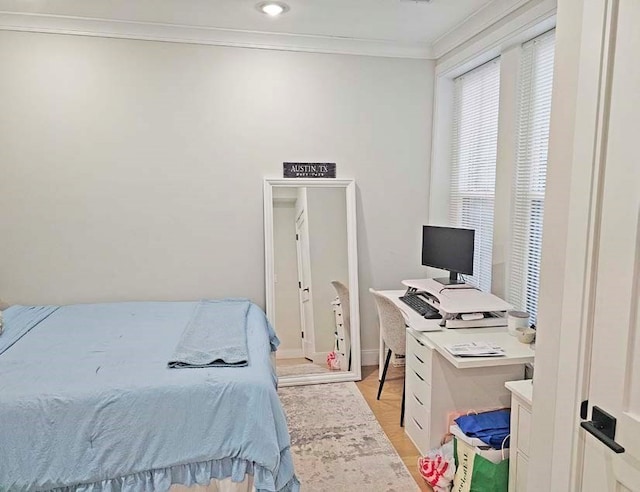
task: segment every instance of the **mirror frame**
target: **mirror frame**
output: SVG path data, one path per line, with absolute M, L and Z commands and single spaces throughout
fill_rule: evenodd
M 274 284 L 275 274 L 273 224 L 273 187 L 285 187 L 296 188 L 300 187 L 317 188 L 344 188 L 346 193 L 347 235 L 347 251 L 349 288 L 350 296 L 350 324 L 351 370 L 295 376 L 285 376 L 279 379 L 279 386 L 283 387 L 296 385 L 332 382 L 359 381 L 361 376 L 360 327 L 358 277 L 356 205 L 355 181 L 351 179 L 329 179 L 319 178 L 309 179 L 287 178 L 264 178 L 264 216 L 266 311 L 267 317 L 277 331 L 275 316 L 275 299 Z

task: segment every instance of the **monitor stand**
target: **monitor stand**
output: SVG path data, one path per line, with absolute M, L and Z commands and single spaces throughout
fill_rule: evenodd
M 460 280 L 457 272 L 451 272 L 449 277 L 436 278 L 432 279 L 443 285 L 451 287 L 452 286 L 462 286 L 466 285 L 464 281 Z

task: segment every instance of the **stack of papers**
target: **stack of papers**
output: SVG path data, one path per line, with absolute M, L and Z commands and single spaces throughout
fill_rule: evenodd
M 506 354 L 504 350 L 501 346 L 491 343 L 485 342 L 466 342 L 468 343 L 463 343 L 448 345 L 444 346 L 452 355 L 462 357 L 492 357 L 505 356 Z

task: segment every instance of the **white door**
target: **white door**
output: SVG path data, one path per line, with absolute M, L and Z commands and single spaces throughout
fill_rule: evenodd
M 306 218 L 306 211 L 302 210 L 296 221 L 296 242 L 297 250 L 299 299 L 301 323 L 301 331 L 303 354 L 305 358 L 312 360 L 315 351 L 314 344 L 314 330 L 313 307 L 311 292 L 311 273 L 308 230 L 308 224 Z
M 615 40 L 613 47 L 613 66 L 611 70 L 609 112 L 604 114 L 606 130 L 604 134 L 602 203 L 599 240 L 597 244 L 597 271 L 593 317 L 594 325 L 589 376 L 589 420 L 594 404 L 616 418 L 615 442 L 624 448 L 624 452 L 618 454 L 586 431 L 581 431 L 581 442 L 585 445 L 581 476 L 582 482 L 581 490 L 586 492 L 619 491 L 640 491 L 640 158 L 639 154 L 640 128 L 640 0 L 619 0 L 616 21 L 614 4 L 612 23 Z

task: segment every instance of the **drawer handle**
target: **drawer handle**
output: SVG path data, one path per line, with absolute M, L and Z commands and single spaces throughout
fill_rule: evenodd
M 412 417 L 412 419 L 416 425 L 421 429 L 419 430 L 423 430 L 423 427 L 415 420 L 416 419 Z
M 424 347 L 425 347 L 425 344 L 423 343 L 419 340 L 414 338 L 415 341 L 420 345 Z
M 419 375 L 416 371 L 413 371 L 416 376 L 422 381 L 424 382 L 424 378 Z
M 415 354 L 414 353 L 414 357 L 421 363 L 424 364 L 424 361 L 419 357 Z
M 413 395 L 413 396 L 418 403 L 422 406 L 424 406 L 424 405 L 418 397 L 414 394 Z

